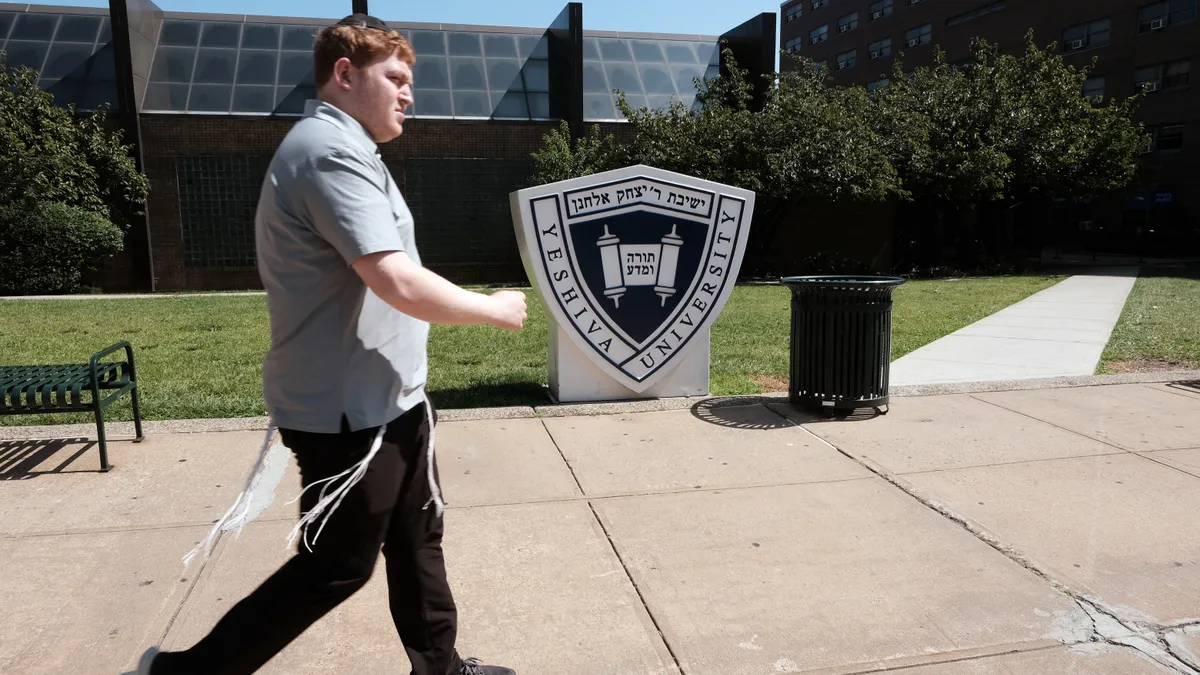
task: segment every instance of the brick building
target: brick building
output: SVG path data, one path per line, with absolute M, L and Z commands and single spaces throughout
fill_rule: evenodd
M 1098 59 L 1083 89 L 1094 96 L 1125 97 L 1144 88 L 1148 93 L 1137 114 L 1154 138 L 1145 158 L 1151 170 L 1151 182 L 1105 203 L 1076 209 L 1051 204 L 1060 227 L 1096 245 L 1133 252 L 1139 249 L 1179 253 L 1179 245 L 1200 248 L 1200 87 L 1191 87 L 1192 64 L 1200 60 L 1200 24 L 1197 20 L 1197 0 L 1063 0 L 1057 3 L 1034 0 L 791 0 L 780 5 L 780 49 L 826 64 L 835 85 L 865 85 L 869 90 L 886 84 L 896 58 L 902 56 L 905 70 L 934 63 L 935 47 L 941 47 L 950 63 L 970 58 L 970 40 L 981 36 L 1009 53 L 1023 51 L 1026 33 L 1032 28 L 1037 45 L 1056 43 L 1070 64 L 1083 67 Z
M 261 184 L 272 155 L 313 94 L 311 40 L 321 28 L 354 11 L 368 11 L 364 0 L 355 0 L 329 18 L 310 19 L 164 12 L 149 0 L 110 0 L 109 10 L 0 3 L 0 44 L 10 66 L 26 65 L 40 70 L 40 83 L 61 104 L 89 110 L 108 103 L 113 124 L 123 130 L 152 186 L 144 220 L 130 229 L 124 253 L 106 264 L 96 283 L 109 291 L 238 289 L 259 287 L 254 254 L 253 218 Z M 547 132 L 566 120 L 576 134 L 595 122 L 617 131 L 621 124 L 612 89 L 623 89 L 634 106 L 666 107 L 673 97 L 689 103 L 694 99 L 693 76 L 714 76 L 720 66 L 718 40 L 726 37 L 741 63 L 760 73 L 774 69 L 775 14 L 760 15 L 720 36 L 585 31 L 582 4 L 572 2 L 545 28 L 404 23 L 386 15 L 380 17 L 409 38 L 417 54 L 415 102 L 403 138 L 380 147 L 384 158 L 406 197 L 418 223 L 418 242 L 425 265 L 459 282 L 525 281 L 508 206 L 509 192 L 527 186 L 533 168 L 531 155 Z

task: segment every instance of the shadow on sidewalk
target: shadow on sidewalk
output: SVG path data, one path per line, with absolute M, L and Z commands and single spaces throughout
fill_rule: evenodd
M 450 388 L 429 388 L 428 393 L 431 401 L 436 409 L 462 409 L 466 408 L 545 405 L 551 402 L 546 386 L 530 382 L 479 382 L 466 387 Z
M 886 415 L 887 405 L 883 409 L 869 408 L 859 408 L 852 410 L 815 410 L 811 407 L 791 403 L 786 398 L 763 396 L 741 396 L 737 397 L 707 399 L 693 406 L 690 411 L 696 418 L 715 425 L 738 429 L 755 430 L 768 430 L 833 422 L 862 422 L 877 419 Z
M 1178 389 L 1192 393 L 1200 394 L 1200 380 L 1188 380 L 1186 381 L 1178 381 L 1167 383 L 1167 387 L 1174 389 Z
M 768 408 L 768 404 L 781 402 L 778 398 L 755 396 L 708 399 L 691 406 L 692 415 L 702 421 L 719 426 L 742 430 L 755 430 L 766 431 L 793 427 L 794 425 Z
M 0 481 L 11 480 L 24 480 L 48 474 L 87 472 L 94 472 L 80 469 L 67 470 L 77 459 L 97 446 L 97 443 L 86 438 L 65 438 L 45 440 L 16 440 L 0 441 Z

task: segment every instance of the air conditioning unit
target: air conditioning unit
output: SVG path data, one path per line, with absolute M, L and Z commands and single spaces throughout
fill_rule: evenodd
M 871 18 L 872 20 L 876 20 L 882 18 L 884 14 L 882 10 L 877 10 L 879 11 L 876 11 L 871 14 Z
M 852 27 L 848 24 L 844 24 L 839 27 L 839 31 L 840 33 L 844 33 L 848 32 L 851 28 Z
M 850 66 L 849 62 L 840 62 L 836 65 L 838 70 L 843 70 Z
M 881 57 L 882 55 L 882 51 L 880 50 L 875 50 L 870 52 L 870 58 L 873 59 L 877 59 Z
M 1143 84 L 1144 91 L 1147 93 L 1158 91 L 1162 85 L 1158 82 L 1148 82 Z
M 1159 30 L 1165 28 L 1165 19 L 1156 19 L 1150 22 L 1150 30 Z
M 908 47 L 914 47 L 918 45 L 920 41 L 919 38 L 912 38 L 914 39 L 909 39 L 906 43 Z
M 1084 40 L 1072 40 L 1069 47 L 1073 50 L 1078 50 L 1083 48 L 1084 44 Z

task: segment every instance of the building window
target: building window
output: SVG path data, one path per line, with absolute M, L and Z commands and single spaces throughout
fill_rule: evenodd
M 811 44 L 816 44 L 824 41 L 828 39 L 828 25 L 827 24 L 815 29 L 810 32 L 810 40 Z
M 799 3 L 790 7 L 785 10 L 785 23 L 789 23 L 803 16 L 803 3 Z
M 1063 44 L 1064 52 L 1072 52 L 1109 45 L 1110 22 L 1107 18 L 1065 28 L 1063 35 Z
M 1184 146 L 1184 125 L 1180 124 L 1174 125 L 1167 125 L 1156 127 L 1151 130 L 1151 141 L 1148 149 L 1150 152 L 1163 151 L 1171 151 L 1182 150 Z
M 1187 87 L 1190 83 L 1190 60 L 1180 60 L 1136 69 L 1133 76 L 1135 93 L 1150 93 L 1162 90 L 1169 90 Z
M 906 0 L 906 6 L 911 6 L 922 2 L 925 0 Z
M 837 70 L 843 70 L 854 67 L 857 61 L 857 50 L 852 50 L 841 53 L 836 56 Z
M 1142 6 L 1139 11 L 1139 33 L 1145 33 L 1192 21 L 1196 18 L 1197 8 L 1197 0 L 1166 0 L 1164 1 Z
M 1169 90 L 1186 87 L 1190 84 L 1190 60 L 1180 60 L 1167 63 L 1163 80 L 1163 89 Z
M 871 81 L 867 83 L 866 88 L 868 92 L 872 92 L 878 89 L 887 87 L 889 83 L 889 79 L 885 77 L 877 80 Z
M 999 0 L 974 10 L 953 16 L 947 19 L 945 23 L 946 27 L 953 27 L 987 15 L 1001 11 L 1005 8 L 1005 0 Z
M 814 10 L 822 8 L 829 4 L 829 0 L 811 0 L 811 8 Z
M 1157 91 L 1161 88 L 1163 76 L 1163 67 L 1159 65 L 1136 69 L 1133 74 L 1134 84 L 1134 93 L 1149 93 Z
M 915 47 L 919 45 L 928 45 L 931 41 L 932 28 L 931 24 L 926 24 L 906 31 L 906 47 Z
M 868 48 L 869 54 L 869 59 L 873 60 L 890 56 L 892 51 L 892 39 L 889 37 L 870 44 Z
M 1087 79 L 1084 83 L 1081 94 L 1085 97 L 1096 99 L 1103 99 L 1106 88 L 1106 78 L 1103 76 L 1096 76 Z
M 846 33 L 855 29 L 858 27 L 858 11 L 839 17 L 839 33 Z
M 879 0 L 870 4 L 870 20 L 874 21 L 889 16 L 893 13 L 893 0 Z
M 800 51 L 803 41 L 803 37 L 798 37 L 787 40 L 784 46 L 785 51 L 790 54 L 798 53 Z

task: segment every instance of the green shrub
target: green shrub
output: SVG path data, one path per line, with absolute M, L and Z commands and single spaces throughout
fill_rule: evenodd
M 108 220 L 126 229 L 132 218 L 140 214 L 149 190 L 148 179 L 139 172 L 121 133 L 112 131 L 104 109 L 85 115 L 73 109 L 55 106 L 53 96 L 38 86 L 38 73 L 28 68 L 10 68 L 5 65 L 4 53 L 0 51 L 0 205 L 35 202 L 61 202 L 105 214 Z
M 19 295 L 69 293 L 77 290 L 86 271 L 94 269 L 102 259 L 122 250 L 123 231 L 102 215 L 86 209 L 61 203 L 40 203 L 31 205 L 11 204 L 0 206 L 0 295 Z

